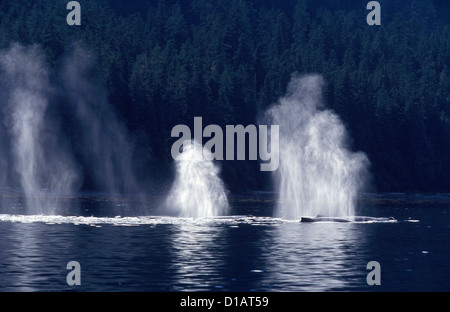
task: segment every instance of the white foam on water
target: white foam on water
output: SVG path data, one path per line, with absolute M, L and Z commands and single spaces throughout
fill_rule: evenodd
M 302 224 L 297 220 L 285 219 L 272 217 L 252 216 L 245 216 L 235 215 L 223 217 L 200 218 L 188 217 L 156 216 L 139 216 L 127 217 L 117 216 L 113 217 L 75 216 L 51 215 L 28 215 L 0 214 L 0 222 L 23 223 L 40 223 L 52 226 L 64 224 L 71 224 L 77 226 L 84 225 L 100 227 L 103 225 L 120 226 L 140 226 L 147 225 L 151 226 L 162 225 L 226 225 L 232 228 L 239 228 L 239 225 L 264 226 L 278 226 L 283 224 L 292 223 Z M 313 224 L 324 224 L 329 223 L 346 225 L 344 224 L 367 223 L 397 223 L 397 220 L 382 221 L 374 220 L 362 221 L 343 223 L 327 221 L 321 222 L 316 222 Z
M 212 218 L 186 218 L 163 216 L 146 216 L 124 217 L 118 216 L 114 217 L 74 216 L 50 215 L 26 215 L 0 214 L 0 222 L 29 223 L 43 223 L 49 225 L 67 224 L 80 225 L 102 225 L 125 226 L 155 225 L 162 224 L 173 224 L 177 225 L 190 224 L 197 225 L 220 224 L 235 226 L 239 224 L 264 225 L 274 225 L 285 221 L 277 218 L 267 217 L 241 216 L 232 216 Z

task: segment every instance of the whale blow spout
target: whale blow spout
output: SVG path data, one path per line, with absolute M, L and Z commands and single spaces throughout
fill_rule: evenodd
M 318 75 L 293 77 L 288 87 L 288 93 L 266 112 L 266 116 L 272 123 L 280 125 L 279 142 L 279 168 L 274 175 L 279 194 L 279 203 L 276 210 L 277 217 L 297 220 L 306 215 L 313 216 L 319 214 L 330 217 L 349 216 L 355 215 L 355 206 L 357 197 L 365 183 L 367 172 L 368 160 L 365 154 L 351 152 L 347 147 L 347 135 L 345 127 L 339 117 L 332 111 L 324 108 L 322 97 L 322 89 L 325 81 Z
M 219 169 L 211 159 L 211 155 L 205 155 L 208 151 L 204 150 L 200 144 L 195 141 L 183 144 L 183 151 L 176 161 L 176 175 L 174 183 L 166 201 L 166 205 L 169 211 L 174 211 L 179 217 L 191 217 L 196 218 L 221 216 L 227 214 L 229 210 L 229 203 L 227 197 L 227 193 L 223 183 L 219 176 Z
M 80 176 L 75 161 L 70 153 L 57 119 L 49 118 L 53 88 L 50 77 L 50 70 L 43 51 L 39 46 L 23 46 L 19 44 L 12 44 L 10 48 L 5 50 L 0 50 L 0 85 L 4 91 L 2 103 L 4 107 L 0 113 L 1 121 L 5 124 L 7 132 L 1 135 L 8 136 L 9 145 L 5 147 L 3 142 L 1 148 L 5 154 L 10 154 L 6 161 L 11 162 L 5 165 L 12 168 L 7 181 L 1 181 L 9 187 L 14 187 L 17 183 L 20 191 L 24 194 L 26 208 L 28 213 L 43 214 L 53 214 L 60 206 L 62 196 L 74 193 L 80 185 Z

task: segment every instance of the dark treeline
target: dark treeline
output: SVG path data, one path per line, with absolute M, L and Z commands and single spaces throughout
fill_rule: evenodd
M 98 65 L 115 114 L 126 124 L 135 144 L 136 170 L 154 181 L 163 181 L 168 178 L 171 166 L 170 148 L 175 139 L 170 137 L 172 127 L 177 124 L 192 125 L 194 116 L 202 116 L 204 124 L 254 124 L 257 116 L 284 94 L 292 73 L 321 73 L 327 82 L 325 90 L 326 105 L 338 113 L 346 125 L 350 136 L 352 149 L 363 151 L 369 156 L 374 185 L 378 191 L 450 191 L 450 2 L 446 0 L 381 0 L 382 26 L 368 26 L 366 22 L 368 0 L 293 0 L 283 1 L 261 0 L 193 0 L 189 1 L 105 0 L 80 0 L 82 11 L 82 26 L 66 25 L 66 1 L 1 0 L 0 5 L 0 48 L 6 48 L 13 42 L 41 44 L 48 57 L 49 63 L 55 67 L 74 42 L 80 41 L 98 53 Z M 231 191 L 266 188 L 270 175 L 259 171 L 258 163 L 243 161 L 223 161 L 222 166 L 223 177 Z

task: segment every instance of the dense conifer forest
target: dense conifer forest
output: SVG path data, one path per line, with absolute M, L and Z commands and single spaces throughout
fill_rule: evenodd
M 381 0 L 381 26 L 369 26 L 366 22 L 368 1 L 338 0 L 194 0 L 188 1 L 164 0 L 81 0 L 82 26 L 67 26 L 67 1 L 1 0 L 0 5 L 0 49 L 7 49 L 12 42 L 41 45 L 54 71 L 76 43 L 86 46 L 96 54 L 98 72 L 92 74 L 100 77 L 113 112 L 124 124 L 134 144 L 134 163 L 141 180 L 160 186 L 171 179 L 173 163 L 169 150 L 175 139 L 170 137 L 171 129 L 178 124 L 192 125 L 195 116 L 202 116 L 204 124 L 232 125 L 256 123 L 258 116 L 285 94 L 287 85 L 293 73 L 320 73 L 325 79 L 324 99 L 327 106 L 341 117 L 348 130 L 351 150 L 366 152 L 370 160 L 373 190 L 403 192 L 450 191 L 450 2 L 446 0 Z M 230 190 L 236 192 L 254 189 L 268 189 L 271 174 L 262 172 L 255 161 L 222 161 L 222 177 Z M 64 130 L 76 139 L 70 116 L 65 116 Z M 84 187 L 91 188 L 87 178 Z

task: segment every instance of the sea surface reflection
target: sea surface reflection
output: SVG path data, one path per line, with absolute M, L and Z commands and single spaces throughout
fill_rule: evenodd
M 78 213 L 52 216 L 14 214 L 14 208 L 0 213 L 0 291 L 353 291 L 450 291 L 450 259 L 449 244 L 450 214 L 448 201 L 433 203 L 429 201 L 367 201 L 365 206 L 372 216 L 394 216 L 398 223 L 303 223 L 270 217 L 267 212 L 273 208 L 273 201 L 247 200 L 234 203 L 233 216 L 197 219 L 160 216 L 117 216 L 117 207 L 110 216 L 107 207 L 116 205 L 105 200 L 91 200 L 87 206 L 82 206 L 75 212 L 84 211 L 84 217 Z M 366 282 L 367 271 L 366 266 L 369 261 L 378 261 L 381 265 L 381 286 L 369 286 Z M 66 277 L 69 272 L 66 268 L 68 261 L 78 261 L 81 266 L 81 286 L 67 286 Z M 252 217 L 248 212 L 256 212 Z
M 189 289 L 191 291 L 201 291 L 223 287 L 223 278 L 220 273 L 224 265 L 225 252 L 224 247 L 224 236 L 225 228 L 221 226 L 194 224 L 175 225 L 174 232 L 170 240 L 172 245 L 173 251 L 171 262 L 175 270 L 174 275 L 175 279 L 172 283 L 173 290 L 178 291 Z
M 265 283 L 270 284 L 275 289 L 281 287 L 287 291 L 320 291 L 340 289 L 340 290 L 357 285 L 361 285 L 364 281 L 364 261 L 361 257 L 364 239 L 356 224 L 325 223 L 319 224 L 302 224 L 288 223 L 279 225 L 271 230 L 265 244 L 270 247 L 266 256 L 267 261 L 266 265 L 268 273 L 265 277 Z M 358 266 L 361 270 L 355 270 Z

